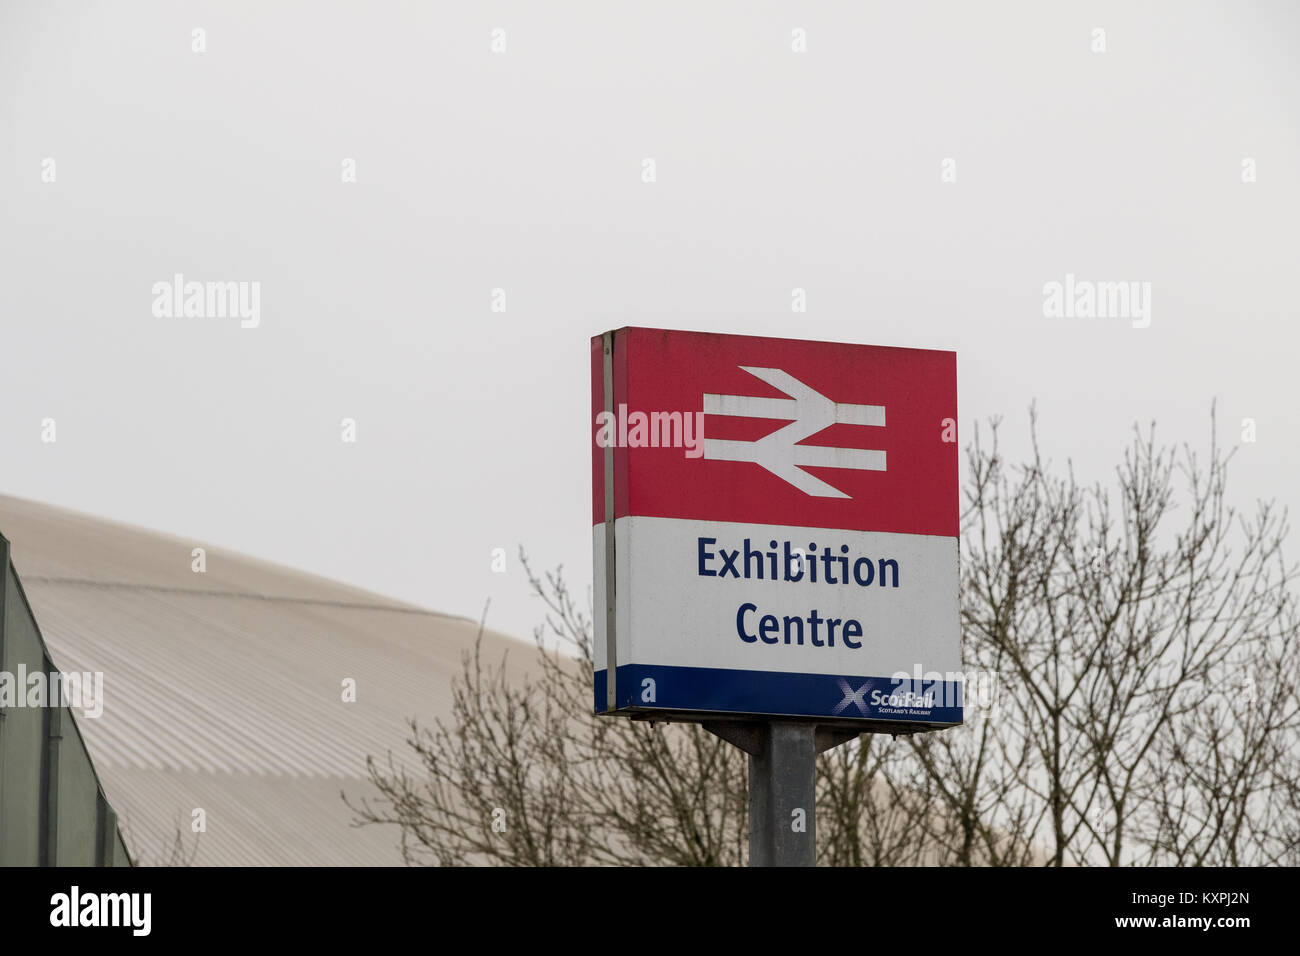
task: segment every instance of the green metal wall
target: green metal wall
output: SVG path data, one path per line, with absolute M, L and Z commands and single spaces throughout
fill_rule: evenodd
M 67 707 L 23 707 L 0 707 L 0 865 L 32 865 L 131 866 L 115 814 L 106 799 L 73 715 Z M 0 670 L 16 675 L 22 664 L 28 673 L 56 671 L 11 561 L 8 541 L 0 534 L 0 563 L 4 574 L 0 595 Z

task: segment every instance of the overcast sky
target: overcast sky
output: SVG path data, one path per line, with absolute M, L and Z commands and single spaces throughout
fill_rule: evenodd
M 1037 399 L 1045 451 L 1093 478 L 1114 468 L 1136 422 L 1154 420 L 1164 439 L 1207 444 L 1211 401 L 1217 398 L 1221 436 L 1235 443 L 1252 417 L 1258 440 L 1241 448 L 1230 493 L 1244 504 L 1261 495 L 1299 508 L 1300 6 L 1293 3 L 546 3 L 2 2 L 0 20 L 0 490 L 246 552 L 437 609 L 476 617 L 489 596 L 493 626 L 525 637 L 539 617 L 513 556 L 521 542 L 542 565 L 564 564 L 576 586 L 590 581 L 589 336 L 614 327 L 637 325 L 957 350 L 962 444 L 975 421 L 1006 414 L 1008 450 L 1023 453 L 1028 403 Z M 259 321 L 157 315 L 155 283 L 185 280 L 259 283 Z M 1049 317 L 1044 286 L 1067 279 L 1150 284 L 1149 317 Z M 495 547 L 510 552 L 507 574 L 490 570 Z M 342 442 L 341 419 L 356 420 L 356 443 Z M 794 288 L 806 289 L 807 312 L 792 312 Z M 55 420 L 57 441 L 43 441 L 43 420 Z

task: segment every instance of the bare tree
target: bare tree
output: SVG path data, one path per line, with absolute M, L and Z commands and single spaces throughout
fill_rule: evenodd
M 480 636 L 455 685 L 452 718 L 427 730 L 412 722 L 409 742 L 425 774 L 418 780 L 390 755 L 383 765 L 371 758 L 367 768 L 380 796 L 353 807 L 358 825 L 393 824 L 400 828 L 402 852 L 408 863 L 528 865 L 618 864 L 723 865 L 742 864 L 747 847 L 746 765 L 736 750 L 697 726 L 598 718 L 593 713 L 593 665 L 591 616 L 580 612 L 559 570 L 539 576 L 520 552 L 532 588 L 546 606 L 546 623 L 534 632 L 539 675 L 514 687 L 506 680 L 504 664 L 484 669 Z
M 199 832 L 193 832 L 193 838 L 187 845 L 180 819 L 174 819 L 171 835 L 159 841 L 155 850 L 141 847 L 127 821 L 123 818 L 119 823 L 124 843 L 132 849 L 132 865 L 140 867 L 194 867 L 198 852 Z
M 1167 450 L 1139 432 L 1116 472 L 1118 491 L 1077 485 L 1071 470 L 1055 476 L 1039 454 L 1035 428 L 1032 461 L 1009 469 L 993 446 L 971 445 L 963 566 L 963 622 L 967 662 L 994 669 L 1003 692 L 997 746 L 966 765 L 951 757 L 934 763 L 932 776 L 963 781 L 969 794 L 977 773 L 1015 784 L 975 826 L 1008 834 L 1019 847 L 1043 846 L 1051 863 L 1271 863 L 1295 849 L 1286 842 L 1284 820 L 1294 820 L 1294 762 L 1299 714 L 1293 676 L 1300 661 L 1300 639 L 1292 584 L 1296 571 L 1282 560 L 1287 523 L 1272 505 L 1260 505 L 1250 520 L 1239 515 L 1225 497 L 1228 460 L 1212 435 L 1210 448 L 1204 467 L 1190 449 Z M 917 749 L 945 752 L 948 744 L 925 741 Z M 958 797 L 946 798 L 954 814 L 968 812 Z
M 1227 503 L 1228 460 L 1212 434 L 1208 458 L 1156 445 L 1153 428 L 1136 436 L 1117 469 L 1114 487 L 1079 485 L 1070 466 L 1056 470 L 1041 456 L 1031 409 L 1032 455 L 1014 466 L 999 454 L 997 420 L 967 448 L 961 584 L 966 724 L 951 730 L 900 737 L 866 736 L 818 757 L 818 861 L 830 865 L 1296 864 L 1300 831 L 1300 621 L 1292 588 L 1297 570 L 1282 559 L 1287 517 L 1263 503 L 1247 518 Z M 594 717 L 591 613 L 580 613 L 559 571 L 537 576 L 521 553 L 533 590 L 546 604 L 546 623 L 535 632 L 537 677 L 514 684 L 502 663 L 487 665 L 477 644 L 456 684 L 452 718 L 429 729 L 412 724 L 410 744 L 420 769 L 411 772 L 399 761 L 369 762 L 379 797 L 356 808 L 358 824 L 396 824 L 408 863 L 527 865 L 606 864 L 734 865 L 747 858 L 747 757 L 697 726 Z
M 910 757 L 910 749 L 898 738 L 869 734 L 820 755 L 817 766 L 817 863 L 832 866 L 879 866 L 930 865 L 938 862 L 933 834 L 934 819 L 940 808 L 931 780 Z

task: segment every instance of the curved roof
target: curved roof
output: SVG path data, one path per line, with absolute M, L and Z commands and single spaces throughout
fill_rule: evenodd
M 200 865 L 399 865 L 398 834 L 392 827 L 355 827 L 339 792 L 353 798 L 374 794 L 364 769 L 366 756 L 405 755 L 408 717 L 427 723 L 451 713 L 451 681 L 478 633 L 478 622 L 427 610 L 223 550 L 19 499 L 0 496 L 0 530 L 12 541 L 12 558 L 55 664 L 60 670 L 104 673 L 104 708 L 100 718 L 75 718 L 137 864 L 164 863 L 179 831 Z M 530 646 L 491 631 L 484 633 L 484 652 L 495 657 L 509 648 L 510 671 L 522 675 L 533 658 Z M 206 573 L 192 571 L 191 551 L 206 546 Z M 203 809 L 207 830 L 195 837 L 190 825 L 194 809 Z M 343 701 L 344 680 L 355 680 L 355 702 Z

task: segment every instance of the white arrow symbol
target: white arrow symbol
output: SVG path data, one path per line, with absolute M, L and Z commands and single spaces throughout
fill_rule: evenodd
M 753 442 L 712 439 L 704 439 L 704 459 L 756 463 L 810 496 L 846 498 L 850 497 L 805 471 L 800 466 L 886 471 L 886 455 L 884 451 L 801 445 L 796 444 L 834 424 L 885 426 L 885 406 L 835 403 L 781 369 L 740 366 L 744 370 L 793 398 L 779 399 L 706 393 L 703 397 L 704 414 L 794 420 L 789 424 Z

